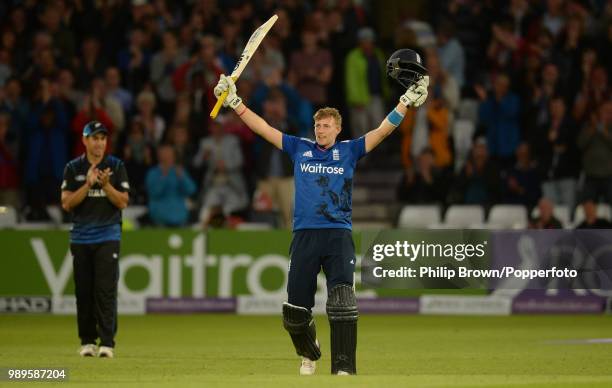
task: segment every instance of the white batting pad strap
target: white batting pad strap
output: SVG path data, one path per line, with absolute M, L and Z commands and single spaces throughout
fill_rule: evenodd
M 287 302 L 283 302 L 283 305 L 286 305 L 291 308 L 296 309 L 300 309 L 306 311 L 310 311 L 307 308 L 291 304 Z

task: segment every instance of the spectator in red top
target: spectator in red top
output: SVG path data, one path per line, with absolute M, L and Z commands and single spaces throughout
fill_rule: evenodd
M 93 88 L 91 93 L 86 96 L 82 107 L 72 121 L 73 143 L 73 157 L 77 157 L 85 152 L 84 146 L 80 138 L 85 124 L 91 121 L 99 121 L 109 130 L 109 139 L 112 139 L 112 134 L 114 129 L 113 122 L 107 112 L 104 110 L 101 98 L 97 93 L 98 88 Z M 110 152 L 111 148 L 111 141 L 107 141 L 107 147 L 106 152 Z
M 204 86 L 203 96 L 205 104 L 211 108 L 216 103 L 216 99 L 213 94 L 212 90 L 218 78 L 223 71 L 222 65 L 216 53 L 216 40 L 214 36 L 210 35 L 205 35 L 199 41 L 194 52 L 188 61 L 187 61 L 176 70 L 173 76 L 173 83 L 176 90 L 180 92 L 191 86 L 192 89 Z M 198 83 L 197 78 L 198 75 L 203 75 L 204 85 L 194 85 L 194 83 Z
M 5 112 L 1 112 L 0 115 L 0 204 L 12 206 L 17 208 L 19 205 L 19 197 L 18 190 L 19 186 L 18 171 L 18 163 L 13 150 L 11 148 L 7 143 L 6 139 L 10 124 L 10 115 Z

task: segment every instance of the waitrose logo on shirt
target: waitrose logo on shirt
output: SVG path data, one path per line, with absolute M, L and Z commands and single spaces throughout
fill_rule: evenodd
M 302 172 L 308 173 L 319 174 L 321 173 L 337 175 L 344 175 L 344 167 L 332 167 L 324 166 L 320 163 L 316 164 L 304 163 L 300 163 L 300 168 Z

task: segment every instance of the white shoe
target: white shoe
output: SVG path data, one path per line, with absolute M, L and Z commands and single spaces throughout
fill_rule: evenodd
M 340 370 L 340 371 L 337 372 L 337 375 L 349 375 L 351 374 L 345 371 Z
M 303 357 L 301 362 L 300 371 L 300 375 L 313 375 L 315 374 L 316 366 L 316 361 L 311 360 L 305 357 Z
M 78 352 L 80 356 L 85 357 L 94 357 L 96 354 L 96 345 L 94 344 L 85 344 L 80 347 L 79 352 Z
M 316 361 L 311 360 L 305 357 L 302 357 L 302 360 L 300 368 L 300 375 L 314 375 L 316 368 Z M 314 341 L 316 341 L 316 345 L 320 348 L 320 345 L 318 339 Z
M 104 346 L 100 346 L 98 353 L 98 357 L 105 358 L 114 358 L 114 352 L 113 348 Z

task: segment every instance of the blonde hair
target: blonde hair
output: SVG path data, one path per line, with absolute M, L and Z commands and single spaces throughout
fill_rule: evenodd
M 138 105 L 139 105 L 143 102 L 151 102 L 154 108 L 156 104 L 156 98 L 154 93 L 146 90 L 139 93 L 136 100 L 137 104 Z
M 318 120 L 328 117 L 332 117 L 336 122 L 339 128 L 343 127 L 342 126 L 342 118 L 339 112 L 336 108 L 329 107 L 325 107 L 316 111 L 313 117 L 313 118 L 315 122 Z

